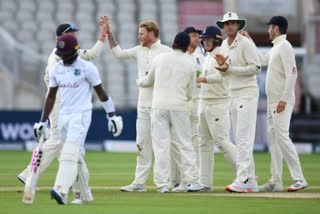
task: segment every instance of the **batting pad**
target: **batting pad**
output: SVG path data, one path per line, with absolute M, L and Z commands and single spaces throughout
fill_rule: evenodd
M 73 192 L 76 193 L 80 193 L 80 200 L 84 202 L 88 202 L 89 198 L 89 193 L 88 195 L 89 188 L 88 190 L 89 176 L 89 172 L 83 157 L 81 155 L 79 159 L 78 169 L 78 173 L 77 178 L 75 182 L 72 187 Z
M 61 193 L 66 194 L 68 193 L 71 186 L 75 181 L 77 176 L 78 170 L 78 165 L 80 154 L 80 145 L 75 142 L 71 141 L 67 141 L 64 145 L 61 153 L 58 173 L 56 178 L 55 187 L 59 187 L 58 190 Z

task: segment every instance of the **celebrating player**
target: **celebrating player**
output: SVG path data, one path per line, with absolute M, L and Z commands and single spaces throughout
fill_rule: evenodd
M 188 187 L 188 191 L 198 191 L 201 187 L 197 182 L 197 169 L 194 149 L 192 143 L 192 139 L 190 117 L 187 113 L 188 108 L 187 101 L 192 98 L 193 92 L 196 82 L 196 74 L 193 70 L 193 65 L 191 56 L 186 54 L 187 49 L 190 42 L 190 37 L 186 32 L 181 32 L 176 35 L 172 46 L 174 51 L 168 53 L 164 53 L 156 57 L 153 62 L 149 74 L 139 80 L 139 87 L 149 87 L 154 85 L 151 116 L 152 136 L 152 142 L 155 156 L 154 171 L 154 182 L 158 188 L 158 192 L 165 193 L 169 192 L 170 184 L 169 185 L 170 165 L 170 151 L 171 143 L 175 143 L 178 150 L 181 156 L 181 169 L 182 177 L 185 181 Z M 175 137 L 175 141 L 171 141 L 171 129 Z
M 195 87 L 192 99 L 188 102 L 190 118 L 192 130 L 192 140 L 196 156 L 195 155 L 196 161 L 196 165 L 199 169 L 199 142 L 198 125 L 199 127 L 198 118 L 199 91 L 199 88 Z M 205 56 L 195 51 L 199 44 L 199 37 L 202 32 L 201 30 L 198 30 L 191 26 L 184 28 L 184 32 L 190 36 L 190 43 L 186 52 L 192 56 L 193 64 L 193 70 L 197 76 L 200 74 L 203 61 Z M 181 177 L 181 158 L 179 154 L 178 150 L 175 146 L 175 144 L 171 144 L 171 177 L 173 184 L 179 184 L 181 187 L 175 190 L 183 191 L 183 190 L 187 191 L 187 187 L 185 183 Z M 197 177 L 199 176 L 198 169 L 197 171 Z
M 221 46 L 222 51 L 222 55 L 215 55 L 219 58 L 226 62 L 224 67 L 217 67 L 218 70 L 229 73 L 230 78 L 229 87 L 231 90 L 231 116 L 234 138 L 237 149 L 237 177 L 231 184 L 226 187 L 226 190 L 234 192 L 257 192 L 259 191 L 256 179 L 254 162 L 253 157 L 253 148 L 254 144 L 259 90 L 257 84 L 256 75 L 261 72 L 260 61 L 257 53 L 255 47 L 249 39 L 241 35 L 238 31 L 245 27 L 245 20 L 239 19 L 237 13 L 229 12 L 223 16 L 223 20 L 217 21 L 217 24 L 220 29 L 224 29 L 227 37 L 223 42 Z M 230 58 L 223 57 L 223 55 L 229 57 Z
M 133 191 L 142 192 L 146 191 L 146 183 L 152 164 L 152 150 L 151 127 L 150 115 L 153 89 L 151 86 L 147 88 L 139 88 L 139 97 L 137 111 L 137 146 L 138 150 L 137 161 L 135 176 L 135 180 L 130 185 L 121 187 L 121 191 L 131 192 Z M 120 59 L 133 59 L 137 60 L 138 68 L 138 78 L 143 78 L 150 69 L 153 58 L 161 53 L 167 52 L 171 50 L 168 46 L 162 45 L 159 39 L 159 29 L 157 23 L 154 21 L 145 21 L 139 24 L 139 34 L 138 38 L 141 42 L 141 45 L 128 49 L 122 49 L 115 40 L 110 25 L 108 25 L 108 30 L 107 32 L 111 51 L 114 57 Z
M 294 88 L 297 77 L 297 70 L 294 53 L 292 46 L 286 39 L 286 34 L 288 26 L 287 19 L 282 16 L 273 16 L 267 24 L 269 27 L 268 31 L 270 40 L 272 40 L 273 48 L 265 55 L 259 54 L 262 66 L 268 66 L 266 79 L 267 111 L 267 117 L 268 133 L 270 142 L 271 164 L 271 179 L 265 184 L 259 187 L 259 191 L 282 191 L 282 165 L 283 159 L 286 161 L 293 181 L 293 184 L 287 188 L 287 191 L 297 191 L 309 187 L 303 175 L 298 155 L 294 146 L 289 136 L 289 132 L 290 120 L 295 100 Z M 241 33 L 250 38 L 246 31 Z
M 78 57 L 77 49 L 80 48 L 77 39 L 72 35 L 62 35 L 57 42 L 57 49 L 56 53 L 62 60 L 57 63 L 50 72 L 49 89 L 40 122 L 35 125 L 35 134 L 37 139 L 46 134 L 46 124 L 49 115 L 52 110 L 56 97 L 58 88 L 60 93 L 59 127 L 59 131 L 61 138 L 64 143 L 61 151 L 59 168 L 54 187 L 50 192 L 51 196 L 60 204 L 66 204 L 69 190 L 76 179 L 78 170 L 79 161 L 81 157 L 80 150 L 83 146 L 91 122 L 92 106 L 92 98 L 91 87 L 94 88 L 107 114 L 109 130 L 112 130 L 115 136 L 120 135 L 122 130 L 122 118 L 115 115 L 115 110 L 111 98 L 107 96 L 101 84 L 101 80 L 97 69 L 93 64 Z
M 213 173 L 213 155 L 214 145 L 218 147 L 223 153 L 225 157 L 236 172 L 236 148 L 230 141 L 230 119 L 229 112 L 230 100 L 228 84 L 228 76 L 225 72 L 221 72 L 216 69 L 219 65 L 215 58 L 215 54 L 221 54 L 221 46 L 223 38 L 220 30 L 215 26 L 207 26 L 201 35 L 202 41 L 201 43 L 208 54 L 205 58 L 200 76 L 196 82 L 201 83 L 200 92 L 199 115 L 200 152 L 199 156 L 200 160 L 200 184 L 203 188 L 203 191 L 212 191 Z

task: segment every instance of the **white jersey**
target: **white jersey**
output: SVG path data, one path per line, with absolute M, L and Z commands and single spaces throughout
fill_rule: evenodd
M 101 84 L 101 80 L 97 69 L 92 63 L 82 59 L 79 56 L 76 61 L 72 65 L 68 66 L 64 66 L 62 61 L 59 61 L 51 71 L 50 76 L 49 87 L 59 87 L 60 99 L 60 113 L 68 113 L 81 112 L 92 109 L 92 96 L 91 87 Z

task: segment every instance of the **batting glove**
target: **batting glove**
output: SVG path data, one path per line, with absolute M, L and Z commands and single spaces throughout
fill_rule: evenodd
M 123 126 L 123 121 L 121 116 L 111 116 L 113 117 L 108 117 L 108 131 L 112 132 L 114 137 L 118 137 L 122 132 Z
M 47 126 L 47 122 L 38 122 L 40 123 L 35 123 L 34 126 L 34 134 L 37 141 L 38 143 L 40 140 L 41 136 L 43 136 L 45 141 L 49 136 L 49 128 Z

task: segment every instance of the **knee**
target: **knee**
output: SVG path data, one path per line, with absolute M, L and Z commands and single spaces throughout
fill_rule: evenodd
M 61 153 L 60 160 L 61 161 L 75 162 L 78 163 L 80 154 L 80 145 L 78 143 L 71 141 L 67 141 L 64 145 Z

